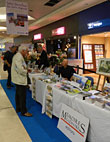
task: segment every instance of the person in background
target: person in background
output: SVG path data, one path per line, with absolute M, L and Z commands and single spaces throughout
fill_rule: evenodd
M 48 67 L 49 67 L 49 63 L 47 54 L 45 50 L 43 50 L 43 48 L 40 44 L 38 47 L 38 52 L 41 53 L 41 54 L 39 58 L 38 65 L 39 63 L 39 69 L 43 64 L 43 68 Z
M 60 75 L 67 80 L 71 80 L 71 78 L 73 75 L 73 73 L 76 73 L 74 69 L 72 69 L 74 68 L 68 65 L 68 60 L 67 59 L 63 59 L 61 66 L 59 69 L 60 70 L 56 73 L 59 75 Z
M 12 59 L 13 57 L 16 53 L 17 47 L 16 46 L 12 46 L 12 48 L 11 46 L 9 51 L 6 51 L 5 55 L 4 53 L 4 67 L 5 69 L 3 70 L 7 70 L 8 74 L 7 84 L 7 88 L 10 89 L 12 87 L 11 80 L 11 71 Z
M 37 60 L 37 48 L 35 46 L 32 51 L 32 55 L 36 57 Z
M 19 112 L 21 112 L 21 115 L 29 117 L 33 115 L 32 114 L 28 112 L 27 113 L 26 102 L 26 97 L 27 81 L 27 74 L 28 72 L 26 64 L 24 59 L 27 55 L 28 51 L 28 48 L 25 46 L 20 46 L 18 50 L 18 54 L 17 52 L 16 54 L 13 58 L 12 63 L 11 74 L 12 72 L 12 81 L 16 86 L 15 103 L 16 101 L 16 110 L 17 114 Z

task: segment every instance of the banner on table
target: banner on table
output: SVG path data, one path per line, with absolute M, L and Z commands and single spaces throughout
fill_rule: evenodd
M 32 97 L 35 101 L 36 99 L 36 80 L 33 76 L 32 78 Z
M 50 117 L 51 118 L 52 118 L 53 110 L 53 91 L 51 86 L 49 85 L 47 86 L 46 95 L 46 101 L 45 99 L 46 103 L 46 108 L 45 109 L 46 115 Z
M 22 35 L 28 35 L 28 4 L 24 2 L 20 2 L 12 0 L 6 0 L 6 16 L 7 30 L 7 34 Z
M 73 142 L 85 142 L 87 134 L 89 123 L 89 119 L 85 117 L 79 113 L 67 106 L 63 104 L 62 103 L 62 107 L 60 116 L 59 120 L 58 125 L 57 127 Z

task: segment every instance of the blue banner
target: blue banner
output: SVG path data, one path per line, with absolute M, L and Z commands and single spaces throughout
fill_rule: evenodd
M 92 29 L 101 27 L 110 26 L 110 19 L 103 19 L 105 20 L 101 20 L 94 22 L 92 22 L 87 24 L 88 28 L 88 29 Z

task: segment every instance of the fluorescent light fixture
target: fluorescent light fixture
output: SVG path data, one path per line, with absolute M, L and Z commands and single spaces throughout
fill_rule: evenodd
M 34 20 L 36 19 L 30 16 L 28 16 L 28 20 Z
M 6 27 L 0 26 L 0 31 L 6 31 L 8 29 Z
M 6 14 L 2 14 L 2 16 L 0 13 L 0 20 L 1 22 L 5 22 L 6 20 Z M 28 15 L 28 20 L 35 20 L 33 17 L 29 16 Z
M 2 14 L 2 16 L 0 13 L 0 22 L 5 22 L 6 20 L 6 14 Z
M 6 14 L 2 14 L 4 15 L 0 15 L 0 19 L 3 20 L 7 19 L 6 18 Z

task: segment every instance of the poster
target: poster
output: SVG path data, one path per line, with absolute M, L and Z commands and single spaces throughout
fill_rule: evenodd
M 92 63 L 92 51 L 84 51 L 85 59 L 85 63 Z
M 84 116 L 76 111 L 67 106 L 68 105 L 62 104 L 62 107 L 60 116 L 59 120 L 58 125 L 57 127 L 73 142 L 85 142 L 86 140 L 86 138 L 88 130 L 89 123 L 89 119 Z
M 27 3 L 23 2 L 20 2 L 12 0 L 6 0 L 6 14 L 7 22 L 6 20 L 7 26 L 7 34 L 22 35 L 28 35 L 28 7 Z
M 105 75 L 110 76 L 110 58 L 103 58 L 99 59 L 99 64 L 98 65 L 97 72 L 98 74 L 102 74 Z

